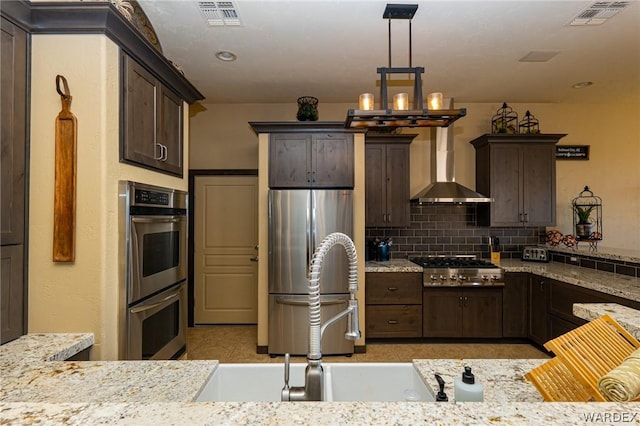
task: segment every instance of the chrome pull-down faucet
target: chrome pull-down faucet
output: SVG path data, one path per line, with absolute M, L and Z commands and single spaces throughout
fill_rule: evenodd
M 357 288 L 357 257 L 354 243 L 346 234 L 336 232 L 327 236 L 316 249 L 311 261 L 308 286 L 309 292 L 309 352 L 307 356 L 307 366 L 305 372 L 305 385 L 301 387 L 289 387 L 288 383 L 290 363 L 289 353 L 285 355 L 285 384 L 281 394 L 282 401 L 321 401 L 324 394 L 324 375 L 321 360 L 321 340 L 325 329 L 347 315 L 347 329 L 344 337 L 349 340 L 356 340 L 360 338 L 358 315 L 358 302 L 356 298 Z M 348 289 L 350 297 L 347 309 L 328 320 L 325 324 L 321 326 L 320 315 L 321 315 L 319 282 L 322 263 L 325 255 L 334 245 L 341 245 L 346 251 L 349 263 Z

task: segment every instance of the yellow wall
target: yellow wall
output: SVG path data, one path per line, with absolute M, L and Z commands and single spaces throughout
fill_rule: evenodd
M 528 108 L 540 121 L 542 133 L 567 133 L 559 144 L 572 145 L 590 145 L 590 161 L 558 160 L 557 165 L 557 228 L 564 233 L 572 233 L 571 201 L 587 184 L 603 201 L 603 240 L 599 246 L 621 249 L 640 250 L 640 161 L 640 95 L 637 102 L 629 104 L 616 103 L 602 104 L 509 104 L 522 117 Z M 296 103 L 284 104 L 204 104 L 206 110 L 195 115 L 191 122 L 191 168 L 258 169 L 258 139 L 246 122 L 253 121 L 295 121 Z M 455 107 L 466 107 L 469 114 L 454 124 L 456 168 L 456 181 L 475 189 L 475 152 L 469 141 L 489 131 L 491 118 L 502 103 L 457 103 Z M 411 193 L 415 194 L 430 182 L 430 143 L 428 129 L 404 129 L 404 132 L 420 134 L 411 145 Z M 354 104 L 323 104 L 320 99 L 319 108 L 320 120 L 344 121 L 347 108 L 353 108 Z
M 117 335 L 119 290 L 121 278 L 118 273 L 120 250 L 118 239 L 118 179 L 129 180 L 186 190 L 188 186 L 187 173 L 182 179 L 119 163 L 119 48 L 104 35 L 32 35 L 30 184 L 29 188 L 29 315 L 28 322 L 29 332 L 94 332 L 96 341 L 91 359 L 116 359 L 118 355 Z M 72 97 L 71 109 L 78 121 L 77 162 L 76 260 L 72 263 L 53 263 L 52 256 L 55 119 L 61 107 L 55 84 L 56 74 L 66 76 Z M 187 108 L 185 104 L 185 142 L 188 138 Z M 188 160 L 188 150 L 185 146 L 184 158 Z

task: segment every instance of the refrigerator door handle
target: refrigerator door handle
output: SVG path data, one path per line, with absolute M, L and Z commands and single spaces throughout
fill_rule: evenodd
M 282 297 L 276 297 L 275 301 L 279 304 L 285 305 L 306 306 L 309 304 L 308 300 L 300 300 L 294 299 L 284 296 Z M 343 304 L 348 300 L 344 298 L 329 300 L 321 300 L 321 306 Z

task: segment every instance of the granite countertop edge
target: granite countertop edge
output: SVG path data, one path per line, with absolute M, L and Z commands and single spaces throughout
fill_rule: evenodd
M 553 262 L 546 263 L 534 262 L 528 262 L 517 259 L 503 259 L 499 266 L 506 272 L 519 272 L 532 273 L 544 277 L 549 278 L 631 300 L 640 302 L 640 278 L 609 272 L 601 271 Z M 393 259 L 385 262 L 367 261 L 365 265 L 365 272 L 422 272 L 423 268 L 406 259 Z
M 306 403 L 271 402 L 193 402 L 200 390 L 218 366 L 218 361 L 35 361 L 11 364 L 12 370 L 3 369 L 4 376 L 0 396 L 0 419 L 3 424 L 25 424 L 34 422 L 77 425 L 96 424 L 322 424 L 332 423 L 367 424 L 381 423 L 414 424 L 429 422 L 462 421 L 466 423 L 483 424 L 498 422 L 525 424 L 535 419 L 537 424 L 554 425 L 560 422 L 576 422 L 595 411 L 615 413 L 620 416 L 632 416 L 634 412 L 630 405 L 619 403 L 598 403 L 597 409 L 590 403 L 568 404 L 544 403 L 534 387 L 523 379 L 523 374 L 541 363 L 546 359 L 515 360 L 495 359 L 416 359 L 414 364 L 433 393 L 437 392 L 434 374 L 439 373 L 447 384 L 445 390 L 451 397 L 448 403 L 422 402 L 328 402 Z M 465 365 L 472 365 L 477 378 L 485 387 L 485 404 L 453 402 L 453 380 Z M 54 336 L 39 335 L 26 337 L 33 343 L 39 338 L 44 342 Z M 69 340 L 69 347 L 77 345 L 77 338 Z M 5 348 L 3 356 L 10 359 L 9 348 Z

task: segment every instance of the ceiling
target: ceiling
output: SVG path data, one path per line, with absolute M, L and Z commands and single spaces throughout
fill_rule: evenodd
M 640 1 L 632 0 L 619 12 L 601 25 L 571 26 L 568 22 L 595 1 L 570 0 L 434 1 L 404 2 L 420 4 L 412 23 L 413 65 L 427 68 L 423 77 L 424 93 L 439 91 L 460 102 L 569 102 L 638 101 L 640 97 Z M 210 26 L 200 12 L 196 0 L 138 0 L 153 25 L 166 56 L 181 67 L 187 77 L 206 97 L 205 103 L 289 103 L 301 96 L 315 96 L 322 102 L 357 104 L 359 93 L 372 92 L 379 98 L 376 68 L 388 66 L 388 21 L 382 17 L 387 1 L 367 0 L 335 1 L 234 0 L 232 4 L 240 19 L 240 26 Z M 408 20 L 393 20 L 391 30 L 392 42 L 392 67 L 408 67 Z M 558 53 L 546 62 L 519 62 L 521 58 L 533 51 L 537 54 Z M 219 61 L 214 54 L 221 50 L 233 51 L 238 58 L 232 62 Z M 595 85 L 575 90 L 572 84 L 591 80 Z M 391 88 L 389 92 L 413 90 L 409 88 Z

